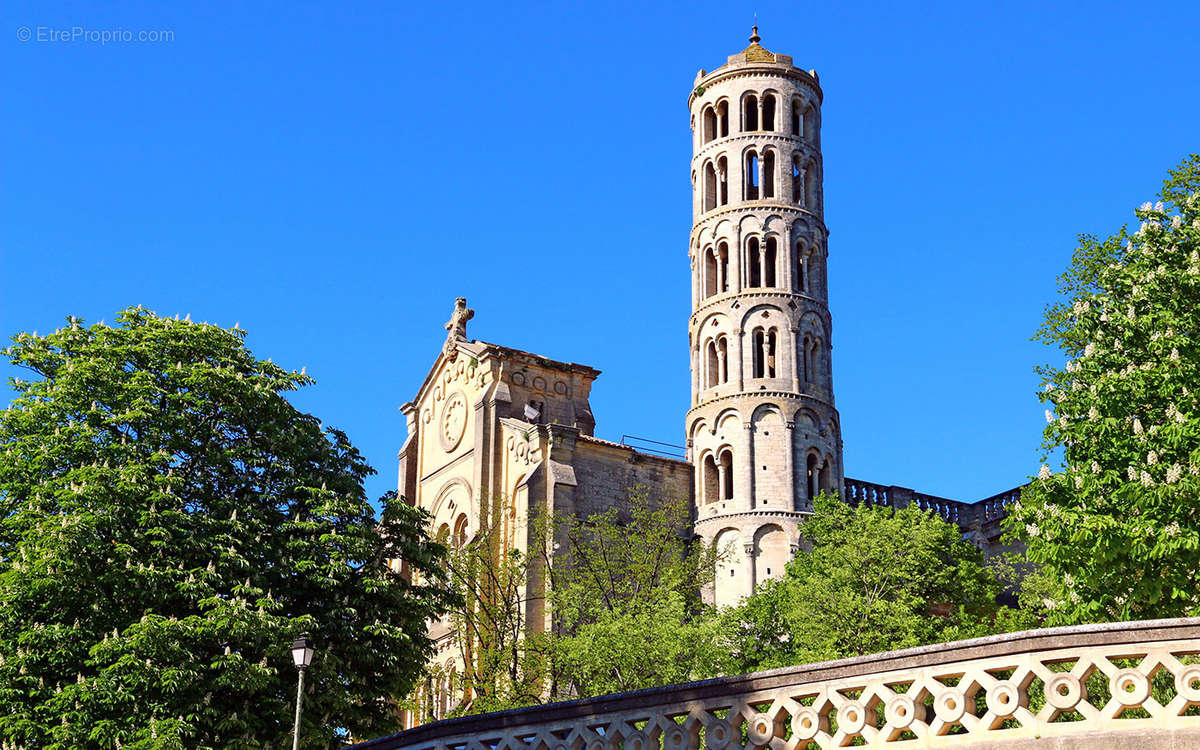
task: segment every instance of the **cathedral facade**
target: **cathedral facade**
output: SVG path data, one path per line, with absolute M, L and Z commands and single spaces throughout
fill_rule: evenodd
M 959 524 L 967 536 L 985 549 L 998 541 L 1000 515 L 1013 490 L 974 505 L 844 477 L 840 421 L 834 400 L 827 276 L 828 232 L 824 223 L 820 137 L 822 93 L 816 72 L 795 67 L 790 57 L 765 50 L 755 29 L 748 47 L 712 72 L 699 71 L 691 95 L 693 222 L 688 246 L 693 307 L 687 323 L 692 396 L 683 426 L 687 449 L 681 460 L 596 438 L 589 396 L 599 370 L 495 344 L 470 340 L 466 329 L 473 312 L 458 298 L 443 349 L 412 401 L 403 406 L 408 435 L 399 455 L 399 495 L 432 514 L 434 533 L 458 545 L 483 533 L 495 536 L 497 555 L 513 549 L 531 553 L 531 521 L 540 513 L 587 516 L 622 504 L 634 487 L 692 500 L 693 534 L 724 551 L 706 600 L 722 606 L 735 604 L 766 579 L 779 576 L 801 543 L 800 524 L 820 491 L 838 492 L 847 502 L 902 506 L 913 502 Z M 440 718 L 464 696 L 456 695 L 454 675 L 462 672 L 463 651 L 448 620 L 431 624 L 439 682 L 428 689 L 432 715 Z M 536 569 L 526 582 L 523 617 L 527 633 L 550 627 Z M 543 553 L 557 556 L 557 544 Z

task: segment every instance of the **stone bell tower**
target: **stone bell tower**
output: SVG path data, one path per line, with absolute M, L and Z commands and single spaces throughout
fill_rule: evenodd
M 799 543 L 798 524 L 820 490 L 841 490 L 843 477 L 840 425 L 833 397 L 829 314 L 826 277 L 827 233 L 823 218 L 820 112 L 822 93 L 816 73 L 794 67 L 791 57 L 766 51 L 755 28 L 748 47 L 714 72 L 699 71 L 689 101 L 693 139 L 692 179 L 694 222 L 690 237 L 693 302 L 689 325 L 692 383 L 691 407 L 686 418 L 688 452 L 695 471 L 697 534 L 725 550 L 711 595 L 718 604 L 734 604 L 767 578 L 780 575 Z

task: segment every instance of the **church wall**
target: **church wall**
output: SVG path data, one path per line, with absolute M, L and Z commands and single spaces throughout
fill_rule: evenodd
M 577 516 L 584 517 L 601 512 L 627 501 L 632 487 L 645 487 L 657 498 L 677 497 L 686 500 L 692 497 L 693 470 L 690 463 L 636 452 L 631 448 L 593 439 L 580 438 L 576 443 L 573 464 L 578 485 L 575 496 Z

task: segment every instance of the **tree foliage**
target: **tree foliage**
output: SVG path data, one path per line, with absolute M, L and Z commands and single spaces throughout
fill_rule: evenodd
M 529 525 L 529 553 L 524 555 L 494 543 L 495 533 L 484 530 L 452 556 L 452 577 L 464 603 L 451 617 L 459 642 L 468 671 L 459 684 L 465 700 L 456 713 L 475 713 L 673 683 L 716 675 L 724 669 L 726 652 L 714 610 L 701 602 L 700 589 L 712 581 L 716 552 L 691 538 L 688 499 L 654 497 L 643 488 L 633 488 L 623 504 L 583 518 L 574 516 L 534 517 Z M 548 628 L 529 620 L 544 616 L 549 606 Z
M 958 527 L 912 505 L 900 510 L 862 505 L 854 508 L 824 493 L 814 501 L 814 512 L 801 529 L 807 543 L 788 564 L 784 577 L 766 582 L 740 606 L 726 613 L 726 631 L 740 671 L 751 671 L 877 652 L 985 634 L 992 630 L 997 612 L 996 597 L 1001 589 L 993 572 L 984 565 L 980 551 L 962 539 Z
M 714 676 L 723 671 L 726 652 L 720 642 L 714 609 L 703 604 L 699 592 L 713 582 L 717 551 L 690 537 L 690 506 L 687 498 L 655 498 L 643 488 L 633 488 L 626 504 L 586 518 L 562 518 L 552 538 L 564 540 L 568 554 L 552 565 L 550 601 L 554 615 L 553 680 L 557 697 L 588 697 Z
M 463 668 L 462 675 L 452 674 L 435 664 L 431 677 L 469 703 L 469 713 L 482 713 L 541 703 L 544 686 L 545 663 L 537 637 L 526 637 L 525 627 L 530 603 L 544 600 L 535 587 L 531 592 L 530 556 L 517 549 L 505 549 L 502 525 L 487 522 L 470 540 L 459 540 L 450 554 L 448 568 L 454 589 L 460 595 L 458 604 L 444 621 L 452 629 Z M 467 706 L 459 704 L 456 713 L 463 713 Z M 430 705 L 420 708 L 430 716 Z
M 1036 339 L 1060 348 L 1067 359 L 1062 367 L 1044 366 L 1042 400 L 1048 405 L 1044 444 L 1048 451 L 1062 450 L 1063 466 L 1057 473 L 1044 466 L 1009 517 L 1010 532 L 1026 544 L 1029 557 L 1057 587 L 1045 601 L 1054 625 L 1110 619 L 1136 619 L 1200 614 L 1200 526 L 1196 515 L 1200 508 L 1200 155 L 1192 155 L 1167 176 L 1158 204 L 1145 203 L 1135 213 L 1141 224 L 1131 235 L 1126 228 L 1107 238 L 1082 235 L 1069 267 L 1059 280 L 1062 301 L 1048 308 Z
M 426 520 L 418 510 L 387 496 L 378 521 L 364 495 L 362 480 L 372 471 L 344 434 L 295 409 L 283 396 L 313 380 L 251 356 L 242 331 L 161 318 L 140 307 L 121 312 L 116 326 L 69 324 L 47 336 L 19 334 L 4 353 L 35 378 L 11 381 L 18 395 L 0 417 L 0 738 L 8 748 L 262 748 L 283 746 L 290 735 L 296 676 L 288 648 L 298 633 L 309 631 L 319 647 L 308 675 L 303 739 L 306 747 L 332 746 L 350 732 L 363 737 L 396 729 L 392 699 L 408 691 L 430 652 L 424 622 L 447 604 L 439 547 L 422 536 Z M 411 586 L 387 568 L 393 557 L 422 572 L 426 585 Z

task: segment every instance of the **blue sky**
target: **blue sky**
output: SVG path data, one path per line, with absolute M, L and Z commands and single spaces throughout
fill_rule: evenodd
M 454 296 L 466 296 L 476 312 L 470 336 L 601 368 L 592 399 L 599 435 L 681 442 L 689 389 L 686 322 L 690 303 L 687 239 L 690 226 L 688 96 L 697 69 L 713 69 L 744 46 L 756 10 L 764 46 L 819 72 L 825 95 L 823 136 L 836 399 L 842 416 L 847 475 L 956 498 L 977 499 L 1021 483 L 1038 468 L 1042 419 L 1033 367 L 1055 353 L 1029 341 L 1080 232 L 1109 234 L 1157 191 L 1167 169 L 1200 147 L 1200 74 L 1192 31 L 1200 26 L 1200 3 L 1127 3 L 480 3 L 451 4 L 167 3 L 5 3 L 0 131 L 0 335 L 55 328 L 69 313 L 95 322 L 130 304 L 246 329 L 254 352 L 318 378 L 295 403 L 348 433 L 380 473 L 369 486 L 373 498 L 392 486 L 405 423 L 397 408 L 412 396 L 440 348 Z M 172 31 L 173 42 L 36 41 L 41 29 L 69 30 Z

